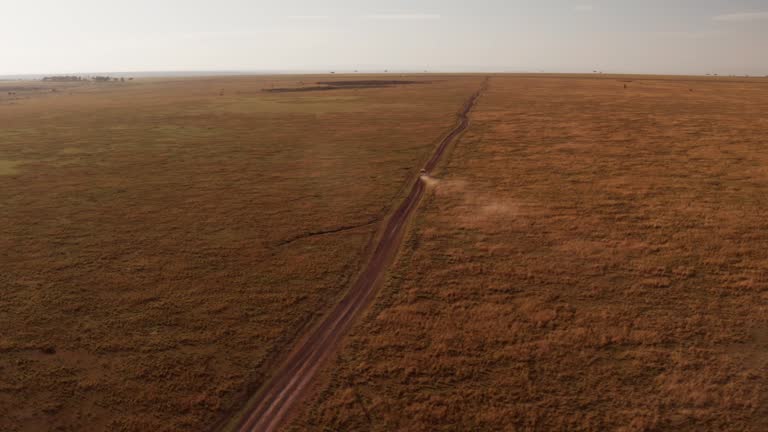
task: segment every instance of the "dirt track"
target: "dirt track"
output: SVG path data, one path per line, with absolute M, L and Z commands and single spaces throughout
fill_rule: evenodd
M 381 234 L 371 258 L 342 301 L 324 318 L 322 322 L 301 339 L 294 349 L 278 367 L 273 377 L 250 402 L 236 424 L 238 431 L 274 431 L 285 418 L 293 403 L 298 400 L 325 359 L 332 353 L 342 336 L 347 332 L 354 320 L 375 295 L 375 289 L 398 250 L 407 221 L 420 201 L 425 191 L 425 182 L 419 178 L 413 185 L 408 196 L 391 216 Z M 459 115 L 458 124 L 443 139 L 432 156 L 423 168 L 428 175 L 436 166 L 446 149 L 469 126 L 469 114 L 486 85 L 484 82 L 483 88 L 469 98 Z

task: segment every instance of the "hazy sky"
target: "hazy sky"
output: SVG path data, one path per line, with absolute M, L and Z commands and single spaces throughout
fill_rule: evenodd
M 353 0 L 150 0 L 0 0 L 0 74 L 118 71 L 203 70 L 423 70 L 438 71 L 471 70 L 569 72 L 599 69 L 608 72 L 675 73 L 704 73 L 768 75 L 768 0 L 398 0 L 377 1 Z

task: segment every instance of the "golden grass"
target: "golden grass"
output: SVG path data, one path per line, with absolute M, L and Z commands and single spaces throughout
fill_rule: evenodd
M 169 431 L 210 429 L 218 420 L 228 418 L 263 381 L 273 363 L 293 344 L 297 336 L 336 302 L 359 267 L 379 220 L 398 199 L 406 182 L 414 177 L 444 131 L 454 124 L 456 111 L 479 83 L 480 78 L 447 78 L 429 85 L 280 95 L 262 93 L 261 88 L 290 86 L 322 77 L 234 77 L 205 79 L 143 80 L 117 84 L 66 86 L 60 92 L 32 93 L 0 105 L 0 252 L 0 429 L 4 431 L 79 430 Z M 349 225 L 358 227 L 327 235 L 308 234 Z
M 4 160 L 0 160 L 0 175 L 13 175 L 19 173 L 19 166 L 23 163 L 22 161 Z
M 433 191 L 419 210 L 394 271 L 370 311 L 353 330 L 312 401 L 291 424 L 290 430 L 469 430 L 768 431 L 768 202 L 765 196 L 768 168 L 768 81 L 666 80 L 623 81 L 582 77 L 499 77 L 492 78 L 489 91 L 480 101 L 469 129 L 434 180 Z

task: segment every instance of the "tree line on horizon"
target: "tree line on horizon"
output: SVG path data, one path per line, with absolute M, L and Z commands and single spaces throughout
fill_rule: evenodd
M 74 82 L 83 81 L 106 82 L 125 82 L 126 78 L 122 77 L 118 78 L 117 77 L 103 76 L 96 76 L 86 77 L 70 75 L 64 75 L 62 76 L 47 76 L 42 78 L 42 81 L 59 82 Z M 132 81 L 134 78 L 128 78 L 127 81 Z

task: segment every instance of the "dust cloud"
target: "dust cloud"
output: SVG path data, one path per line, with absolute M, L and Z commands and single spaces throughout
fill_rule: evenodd
M 435 196 L 449 204 L 451 216 L 456 218 L 466 226 L 480 227 L 487 224 L 495 225 L 501 222 L 510 221 L 517 221 L 526 213 L 522 204 L 513 199 L 479 191 L 464 180 L 442 180 L 431 178 L 424 180 L 428 186 L 434 189 Z

